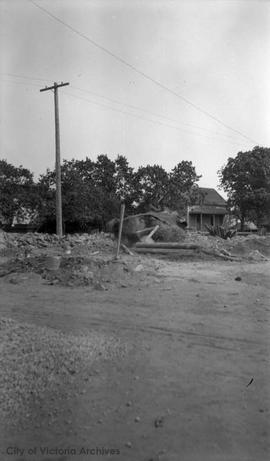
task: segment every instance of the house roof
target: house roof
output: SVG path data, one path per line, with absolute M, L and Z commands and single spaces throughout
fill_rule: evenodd
M 215 189 L 211 188 L 199 188 L 199 194 L 200 192 L 203 196 L 202 203 L 204 206 L 214 205 L 215 206 L 224 207 L 226 206 L 226 202 L 224 199 Z M 196 205 L 200 205 L 200 199 L 196 200 Z
M 189 214 L 200 214 L 221 215 L 225 215 L 227 211 L 225 206 L 221 206 L 209 205 L 208 206 L 202 205 L 203 206 L 198 205 L 194 205 L 194 206 L 189 207 Z

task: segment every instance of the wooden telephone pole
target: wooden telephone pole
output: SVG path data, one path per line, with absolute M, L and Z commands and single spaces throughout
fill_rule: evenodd
M 62 83 L 58 84 L 54 81 L 54 85 L 50 87 L 46 87 L 39 90 L 42 92 L 50 90 L 54 90 L 54 97 L 55 119 L 55 149 L 56 159 L 55 163 L 56 179 L 56 231 L 58 236 L 62 237 L 63 233 L 62 216 L 62 208 L 61 185 L 61 169 L 60 146 L 60 141 L 59 118 L 58 93 L 58 88 L 60 87 L 69 85 L 69 83 Z

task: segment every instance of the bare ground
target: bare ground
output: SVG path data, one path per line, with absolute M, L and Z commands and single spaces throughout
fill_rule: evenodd
M 12 410 L 1 419 L 1 461 L 50 461 L 96 461 L 109 458 L 100 454 L 83 453 L 82 448 L 117 449 L 121 454 L 113 454 L 110 459 L 120 461 L 266 461 L 270 458 L 270 369 L 269 365 L 270 263 L 225 262 L 221 261 L 162 262 L 148 258 L 149 263 L 153 268 L 160 266 L 155 278 L 148 279 L 135 285 L 113 286 L 110 291 L 98 291 L 88 287 L 74 287 L 50 286 L 31 278 L 16 284 L 0 280 L 2 319 L 12 319 L 16 328 L 27 329 L 27 345 L 32 345 L 31 331 L 37 330 L 41 339 L 44 331 L 52 339 L 55 333 L 69 343 L 74 338 L 96 338 L 116 353 L 104 354 L 103 348 L 84 362 L 63 385 L 63 393 L 52 392 L 53 387 L 41 389 L 35 406 L 34 398 L 27 401 L 28 407 L 19 420 Z M 6 342 L 10 341 L 7 371 L 12 369 L 12 359 L 17 360 L 20 344 L 14 343 L 14 358 L 12 354 L 12 329 L 10 339 L 2 334 L 2 346 L 7 347 Z M 58 452 L 41 453 L 40 447 L 58 448 Z M 24 343 L 22 358 L 28 353 Z M 26 452 L 35 447 L 36 454 Z M 26 364 L 25 374 L 30 373 Z M 15 448 L 26 450 L 20 453 Z

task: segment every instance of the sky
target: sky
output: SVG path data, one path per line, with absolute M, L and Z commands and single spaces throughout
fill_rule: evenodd
M 131 166 L 160 164 L 168 171 L 183 160 L 191 160 L 198 174 L 202 175 L 200 186 L 217 188 L 219 182 L 217 172 L 227 161 L 228 157 L 235 157 L 239 151 L 251 150 L 255 145 L 270 147 L 270 71 L 269 56 L 270 34 L 270 1 L 205 0 L 0 0 L 0 157 L 17 166 L 22 165 L 35 173 L 35 177 L 55 167 L 54 101 L 52 91 L 40 92 L 40 89 L 58 82 L 69 82 L 69 86 L 59 88 L 61 158 L 69 160 L 89 157 L 95 160 L 98 154 L 106 154 L 113 160 L 120 154 L 126 156 Z

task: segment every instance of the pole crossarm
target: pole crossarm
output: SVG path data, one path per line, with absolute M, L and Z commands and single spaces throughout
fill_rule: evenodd
M 64 83 L 62 82 L 59 84 L 58 84 L 55 82 L 53 86 L 47 87 L 47 86 L 44 88 L 40 89 L 40 92 L 42 92 L 50 90 L 54 90 L 56 88 L 66 86 L 70 84 L 68 82 Z

